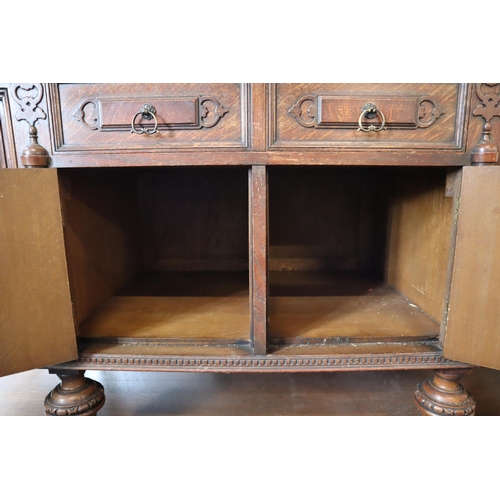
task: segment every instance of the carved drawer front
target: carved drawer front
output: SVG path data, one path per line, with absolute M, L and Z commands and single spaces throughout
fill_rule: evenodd
M 427 149 L 462 150 L 465 124 L 466 85 L 458 84 L 275 84 L 270 86 L 270 148 L 300 148 L 307 147 L 330 148 L 363 148 L 368 147 L 406 149 Z
M 226 148 L 245 148 L 247 144 L 247 86 L 243 84 L 59 84 L 50 86 L 53 102 L 55 149 L 59 151 L 168 150 Z

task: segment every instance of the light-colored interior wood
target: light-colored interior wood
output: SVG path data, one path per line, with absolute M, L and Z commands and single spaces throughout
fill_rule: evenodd
M 445 196 L 446 175 L 442 169 L 422 171 L 414 170 L 396 173 L 394 179 L 393 194 L 389 212 L 390 220 L 390 238 L 388 252 L 386 278 L 387 282 L 416 304 L 437 321 L 441 322 L 446 292 L 446 281 L 453 210 L 453 199 Z
M 132 172 L 80 170 L 59 170 L 64 222 L 64 233 L 68 263 L 68 268 L 77 324 L 81 322 L 106 300 L 112 296 L 132 278 L 140 269 L 137 216 L 137 203 L 135 177 Z
M 455 254 L 454 259 L 450 298 L 444 345 L 444 355 L 450 359 L 492 368 L 500 369 L 500 359 L 498 355 L 500 347 L 500 324 L 498 320 L 500 305 L 500 166 L 464 167 L 463 172 Z
M 80 337 L 99 338 L 110 337 L 128 339 L 198 339 L 250 340 L 249 296 L 248 272 L 163 272 L 161 273 L 145 273 L 133 280 L 92 314 L 80 327 Z
M 187 338 L 208 339 L 250 339 L 249 318 L 249 296 L 221 297 L 161 297 L 115 296 L 109 300 L 80 326 L 80 335 L 84 337 L 111 337 L 157 339 Z
M 453 200 L 445 197 L 446 169 L 299 169 L 272 170 L 270 174 L 270 271 L 270 338 L 298 342 L 302 339 L 331 342 L 337 337 L 348 338 L 350 342 L 410 338 L 435 338 L 438 334 L 444 305 Z
M 439 335 L 439 326 L 419 308 L 391 287 L 383 283 L 364 279 L 358 282 L 353 277 L 346 284 L 345 295 L 339 294 L 343 280 L 332 277 L 330 284 L 324 274 L 313 283 L 312 279 L 302 287 L 296 279 L 295 285 L 289 283 L 278 288 L 283 292 L 288 286 L 289 292 L 285 295 L 270 297 L 270 337 L 274 339 L 330 339 L 338 337 L 349 338 L 353 341 L 366 341 L 407 338 L 411 337 L 430 338 Z M 288 281 L 292 281 L 296 273 L 292 272 L 279 273 L 289 275 Z M 311 293 L 307 296 L 297 295 L 303 290 Z M 317 295 L 327 291 L 330 295 Z
M 77 357 L 73 316 L 66 264 L 57 171 L 48 169 L 1 169 L 0 175 L 0 376 L 71 360 Z

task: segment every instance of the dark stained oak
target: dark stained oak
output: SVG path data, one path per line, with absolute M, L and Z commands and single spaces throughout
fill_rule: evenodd
M 465 135 L 464 111 L 467 107 L 466 92 L 468 87 L 455 84 L 337 84 L 314 83 L 301 84 L 286 83 L 271 85 L 270 126 L 270 142 L 272 148 L 320 148 L 353 147 L 368 148 L 372 147 L 402 149 L 411 148 L 460 149 Z M 386 115 L 387 129 L 379 132 L 366 133 L 358 130 L 358 119 L 362 113 L 363 105 L 372 102 Z M 377 126 L 381 125 L 381 119 L 378 115 L 371 120 L 366 120 L 366 127 L 370 121 Z M 309 100 L 300 103 L 306 95 Z
M 178 83 L 164 84 L 143 84 L 125 83 L 121 84 L 51 84 L 48 88 L 51 99 L 55 133 L 56 150 L 63 152 L 143 150 L 145 146 L 149 150 L 160 149 L 164 150 L 213 148 L 246 148 L 248 141 L 248 84 L 182 84 Z M 158 110 L 159 134 L 130 134 L 132 120 L 144 104 L 151 104 Z M 144 120 L 139 116 L 137 120 L 137 128 L 153 126 L 153 120 Z
M 268 250 L 269 246 L 268 223 L 268 174 L 265 166 L 253 166 L 249 175 L 250 208 L 250 257 L 251 267 L 250 271 L 251 279 L 251 326 L 254 354 L 261 355 L 266 353 L 266 346 L 269 314 L 268 313 L 269 301 L 268 296 L 269 292 L 268 275 Z
M 57 371 L 63 381 L 46 399 L 48 414 L 88 415 L 101 411 L 105 393 L 87 372 L 101 369 L 112 382 L 112 372 L 192 372 L 196 385 L 181 387 L 190 397 L 190 406 L 178 414 L 194 414 L 207 397 L 220 397 L 206 385 L 208 379 L 229 391 L 230 405 L 200 410 L 200 414 L 315 414 L 293 403 L 303 393 L 322 400 L 343 389 L 331 382 L 361 376 L 359 407 L 343 410 L 355 414 L 400 414 L 396 406 L 370 407 L 371 401 L 394 374 L 403 369 L 408 380 L 418 376 L 419 385 L 405 393 L 423 413 L 461 415 L 477 413 L 466 379 L 474 365 L 499 368 L 498 317 L 499 205 L 500 84 L 410 83 L 361 84 L 323 83 L 245 84 L 231 83 L 24 83 L 0 85 L 0 313 L 0 373 L 7 374 L 44 366 Z M 297 384 L 299 372 L 309 372 L 310 389 L 288 390 L 285 383 Z M 258 407 L 265 375 L 278 375 L 269 384 L 270 400 Z M 281 394 L 289 394 L 292 404 L 276 409 Z M 330 406 L 320 406 L 317 414 L 340 414 Z M 237 372 L 248 382 L 234 387 Z M 156 107 L 148 113 L 139 110 L 146 104 Z

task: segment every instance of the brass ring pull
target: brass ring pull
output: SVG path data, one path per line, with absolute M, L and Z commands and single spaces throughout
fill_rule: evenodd
M 379 110 L 377 106 L 373 103 L 367 103 L 362 109 L 362 111 L 358 121 L 359 126 L 358 131 L 369 132 L 373 131 L 374 132 L 379 132 L 385 129 L 385 117 L 381 110 Z M 369 125 L 366 129 L 362 124 L 362 119 L 366 116 L 367 118 L 371 118 L 375 117 L 378 112 L 382 119 L 382 124 L 378 128 L 374 125 Z
M 149 104 L 144 104 L 141 108 L 139 112 L 135 114 L 132 120 L 131 127 L 132 125 L 131 133 L 144 134 L 144 133 L 150 135 L 158 133 L 158 122 L 156 116 L 156 110 L 153 105 Z M 149 120 L 154 119 L 155 124 L 153 129 L 148 129 L 144 127 L 137 130 L 135 127 L 135 121 L 140 114 L 144 120 Z

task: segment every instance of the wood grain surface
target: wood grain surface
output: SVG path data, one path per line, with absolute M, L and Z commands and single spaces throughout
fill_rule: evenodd
M 1 169 L 0 177 L 0 376 L 77 358 L 75 331 L 66 264 L 57 171 L 44 169 Z
M 254 354 L 265 354 L 267 341 L 269 293 L 268 270 L 269 233 L 268 214 L 269 207 L 268 190 L 268 175 L 266 166 L 253 166 L 249 174 L 249 193 L 250 229 L 249 233 L 250 243 L 250 257 L 251 267 L 250 271 L 251 281 L 250 293 L 251 297 L 251 325 Z
M 271 115 L 270 119 L 271 131 L 270 144 L 275 148 L 303 147 L 312 148 L 354 147 L 411 148 L 459 149 L 464 136 L 465 123 L 462 110 L 466 108 L 465 89 L 456 84 L 339 84 L 311 83 L 303 84 L 284 83 L 271 86 Z M 421 97 L 430 96 L 445 113 L 427 128 L 401 129 L 390 129 L 375 133 L 365 133 L 357 130 L 356 125 L 349 129 L 335 127 L 326 129 L 303 127 L 289 111 L 296 104 L 300 98 L 306 95 L 323 95 L 326 94 L 346 95 L 346 100 L 365 97 L 365 103 L 376 101 L 375 96 L 399 98 L 409 96 Z M 380 108 L 384 112 L 384 104 L 380 103 Z M 390 115 L 390 106 L 386 112 Z M 346 107 L 348 103 L 339 105 Z M 318 112 L 314 109 L 313 114 Z
M 290 339 L 313 338 L 326 340 L 333 338 L 346 338 L 353 342 L 360 341 L 370 341 L 419 337 L 436 337 L 439 333 L 439 326 L 416 306 L 389 287 L 385 287 L 385 292 L 373 296 L 295 297 L 271 297 L 269 306 L 270 310 L 270 319 L 269 326 L 271 340 L 282 338 Z
M 117 84 L 70 84 L 51 84 L 49 91 L 53 100 L 53 115 L 56 133 L 55 141 L 59 151 L 83 151 L 164 150 L 212 148 L 246 148 L 248 139 L 248 89 L 246 85 L 229 83 L 187 84 L 178 83 L 148 84 L 125 83 Z M 196 98 L 202 96 L 214 97 L 227 112 L 213 127 L 182 130 L 163 130 L 153 135 L 130 134 L 130 129 L 103 131 L 93 130 L 77 120 L 82 104 L 88 101 L 97 101 L 103 98 L 107 103 L 118 101 L 112 110 L 116 118 L 104 116 L 106 123 L 110 121 L 121 125 L 125 118 L 124 114 L 129 113 L 129 125 L 142 104 L 151 103 L 162 112 L 162 104 L 167 99 L 177 99 Z M 88 104 L 86 110 L 86 121 L 92 125 L 96 119 L 100 123 L 103 111 L 100 106 Z M 207 103 L 209 110 L 206 120 L 210 123 L 214 118 L 214 104 Z M 127 101 L 142 102 L 135 108 Z
M 464 167 L 463 171 L 455 255 L 454 260 L 447 325 L 444 343 L 444 354 L 450 358 L 500 370 L 500 325 L 498 318 L 500 307 L 500 224 L 500 167 L 496 166 L 484 167 Z
M 126 284 L 140 269 L 139 235 L 137 205 L 137 192 L 134 172 L 84 170 L 58 171 L 61 181 L 61 193 L 63 212 L 65 242 L 68 262 L 68 269 L 75 311 L 75 319 L 78 324 L 89 316 L 94 310 Z
M 181 338 L 196 339 L 202 344 L 204 339 L 250 339 L 249 300 L 248 296 L 218 297 L 179 297 L 117 296 L 110 299 L 104 304 L 80 326 L 80 337 L 104 337 L 177 339 Z
M 423 172 L 415 169 L 394 173 L 392 195 L 390 206 L 390 237 L 386 269 L 386 281 L 420 307 L 436 321 L 441 322 L 444 305 L 448 259 L 450 247 L 450 234 L 453 217 L 453 199 L 445 196 L 446 171 L 442 169 Z

